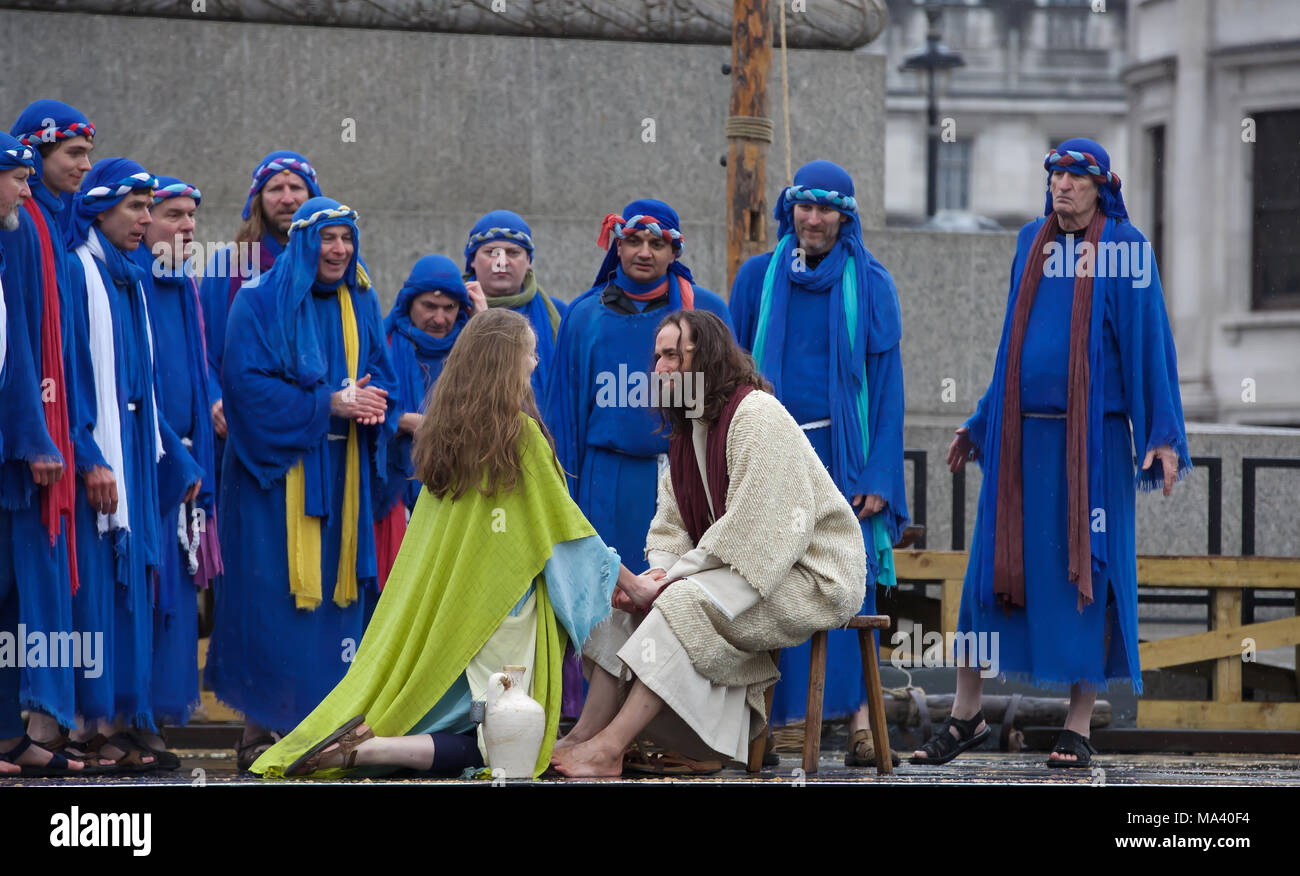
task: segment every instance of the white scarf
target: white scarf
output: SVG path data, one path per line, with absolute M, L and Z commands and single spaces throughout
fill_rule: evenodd
M 116 353 L 114 343 L 112 315 L 106 287 L 96 261 L 103 262 L 105 257 L 97 229 L 92 228 L 87 240 L 75 251 L 82 264 L 86 281 L 90 348 L 96 396 L 96 417 L 92 436 L 114 475 L 118 496 L 117 510 L 112 514 L 97 513 L 97 530 L 101 534 L 113 529 L 129 530 L 128 494 L 126 487 L 117 391 Z M 164 453 L 158 421 L 156 388 L 151 397 L 151 416 L 155 433 L 156 461 L 161 459 Z M 137 284 L 145 320 L 151 366 L 153 361 L 153 339 L 144 290 Z

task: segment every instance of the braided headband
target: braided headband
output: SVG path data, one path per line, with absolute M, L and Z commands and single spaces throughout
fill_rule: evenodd
M 132 191 L 142 189 L 156 189 L 159 183 L 158 179 L 147 172 L 139 172 L 125 177 L 113 186 L 97 186 L 81 194 L 82 202 L 86 207 L 91 208 L 104 201 L 119 199 Z
M 475 248 L 477 244 L 488 240 L 507 239 L 521 243 L 524 247 L 530 250 L 534 248 L 532 239 L 528 233 L 512 229 L 500 227 L 493 227 L 473 235 L 469 238 L 467 248 Z
M 92 139 L 95 135 L 95 126 L 90 123 L 73 122 L 64 128 L 46 127 L 23 135 L 17 138 L 23 145 L 30 146 L 43 143 L 49 143 L 80 136 L 85 136 Z
M 646 214 L 637 214 L 625 220 L 617 214 L 609 213 L 603 220 L 597 244 L 603 249 L 608 249 L 611 233 L 618 239 L 624 239 L 628 233 L 644 229 L 663 239 L 679 250 L 684 244 L 684 237 L 679 230 L 666 227 L 666 223 L 661 225 L 662 220 Z
M 354 223 L 358 217 L 357 212 L 346 205 L 341 205 L 337 208 L 333 208 L 317 211 L 302 219 L 295 220 L 291 225 L 289 230 L 291 234 L 295 231 L 318 224 L 324 221 L 336 219 L 345 219 Z
M 155 205 L 168 198 L 187 196 L 192 198 L 197 201 L 202 198 L 200 190 L 193 186 L 186 183 L 177 183 L 155 189 L 154 200 Z
M 856 199 L 852 196 L 842 194 L 836 191 L 807 187 L 796 184 L 786 187 L 783 198 L 788 205 L 796 202 L 821 204 L 832 207 L 842 212 L 856 213 L 858 209 Z
M 249 191 L 249 198 L 256 194 L 265 179 L 286 170 L 295 172 L 318 183 L 316 172 L 308 163 L 296 159 L 281 157 L 260 166 L 254 171 L 252 184 Z
M 1089 176 L 1098 184 L 1111 185 L 1117 190 L 1121 184 L 1118 174 L 1108 170 L 1103 171 L 1095 157 L 1089 153 L 1072 150 L 1067 150 L 1063 153 L 1054 148 L 1045 156 L 1044 167 L 1050 172 L 1056 170 L 1064 170 L 1076 164 L 1082 165 L 1087 171 Z
M 3 154 L 8 156 L 26 166 L 32 167 L 34 156 L 34 152 L 29 146 L 24 146 L 20 149 L 9 149 L 3 150 Z

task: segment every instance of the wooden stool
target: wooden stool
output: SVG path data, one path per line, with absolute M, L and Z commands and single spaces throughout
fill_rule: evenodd
M 876 650 L 871 631 L 875 629 L 888 629 L 891 618 L 883 615 L 859 615 L 852 618 L 844 628 L 858 630 L 863 672 L 867 695 L 869 719 L 876 757 L 878 775 L 892 774 L 892 762 Z M 827 650 L 827 631 L 819 631 L 812 636 L 802 765 L 805 775 L 818 772 Z M 766 732 L 762 732 L 751 742 L 748 769 L 751 773 L 760 771 L 766 746 Z M 766 692 L 767 713 L 770 718 L 775 685 Z M 779 651 L 774 651 L 774 661 L 779 657 Z

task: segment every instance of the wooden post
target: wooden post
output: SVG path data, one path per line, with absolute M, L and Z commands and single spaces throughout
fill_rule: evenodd
M 769 113 L 767 77 L 771 62 L 773 31 L 767 0 L 734 0 L 733 14 L 730 116 L 727 122 L 728 151 L 727 164 L 727 282 L 723 297 L 728 297 L 733 280 L 741 264 L 749 257 L 767 249 L 766 219 L 768 210 L 765 194 L 765 169 L 772 128 Z
M 1232 655 L 1221 657 L 1217 660 L 1213 685 L 1213 699 L 1220 703 L 1242 703 L 1242 655 L 1239 650 Z M 1213 625 L 1215 630 L 1232 628 L 1240 625 L 1242 617 L 1242 590 L 1219 589 L 1213 592 Z

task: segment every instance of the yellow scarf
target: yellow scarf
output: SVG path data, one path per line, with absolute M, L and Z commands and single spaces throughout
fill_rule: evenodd
M 322 602 L 321 567 L 321 518 L 305 514 L 305 476 L 302 459 L 286 474 L 286 521 L 290 591 L 298 609 L 313 610 Z M 359 488 L 360 466 L 356 421 L 350 421 L 346 446 L 345 478 L 342 511 L 341 541 L 333 602 L 343 609 L 357 600 L 356 560 L 359 512 Z M 359 363 L 359 340 L 357 323 L 348 285 L 344 283 L 338 288 L 348 380 L 353 384 L 357 380 Z M 359 289 L 369 289 L 370 283 L 363 267 L 358 263 L 357 273 Z

